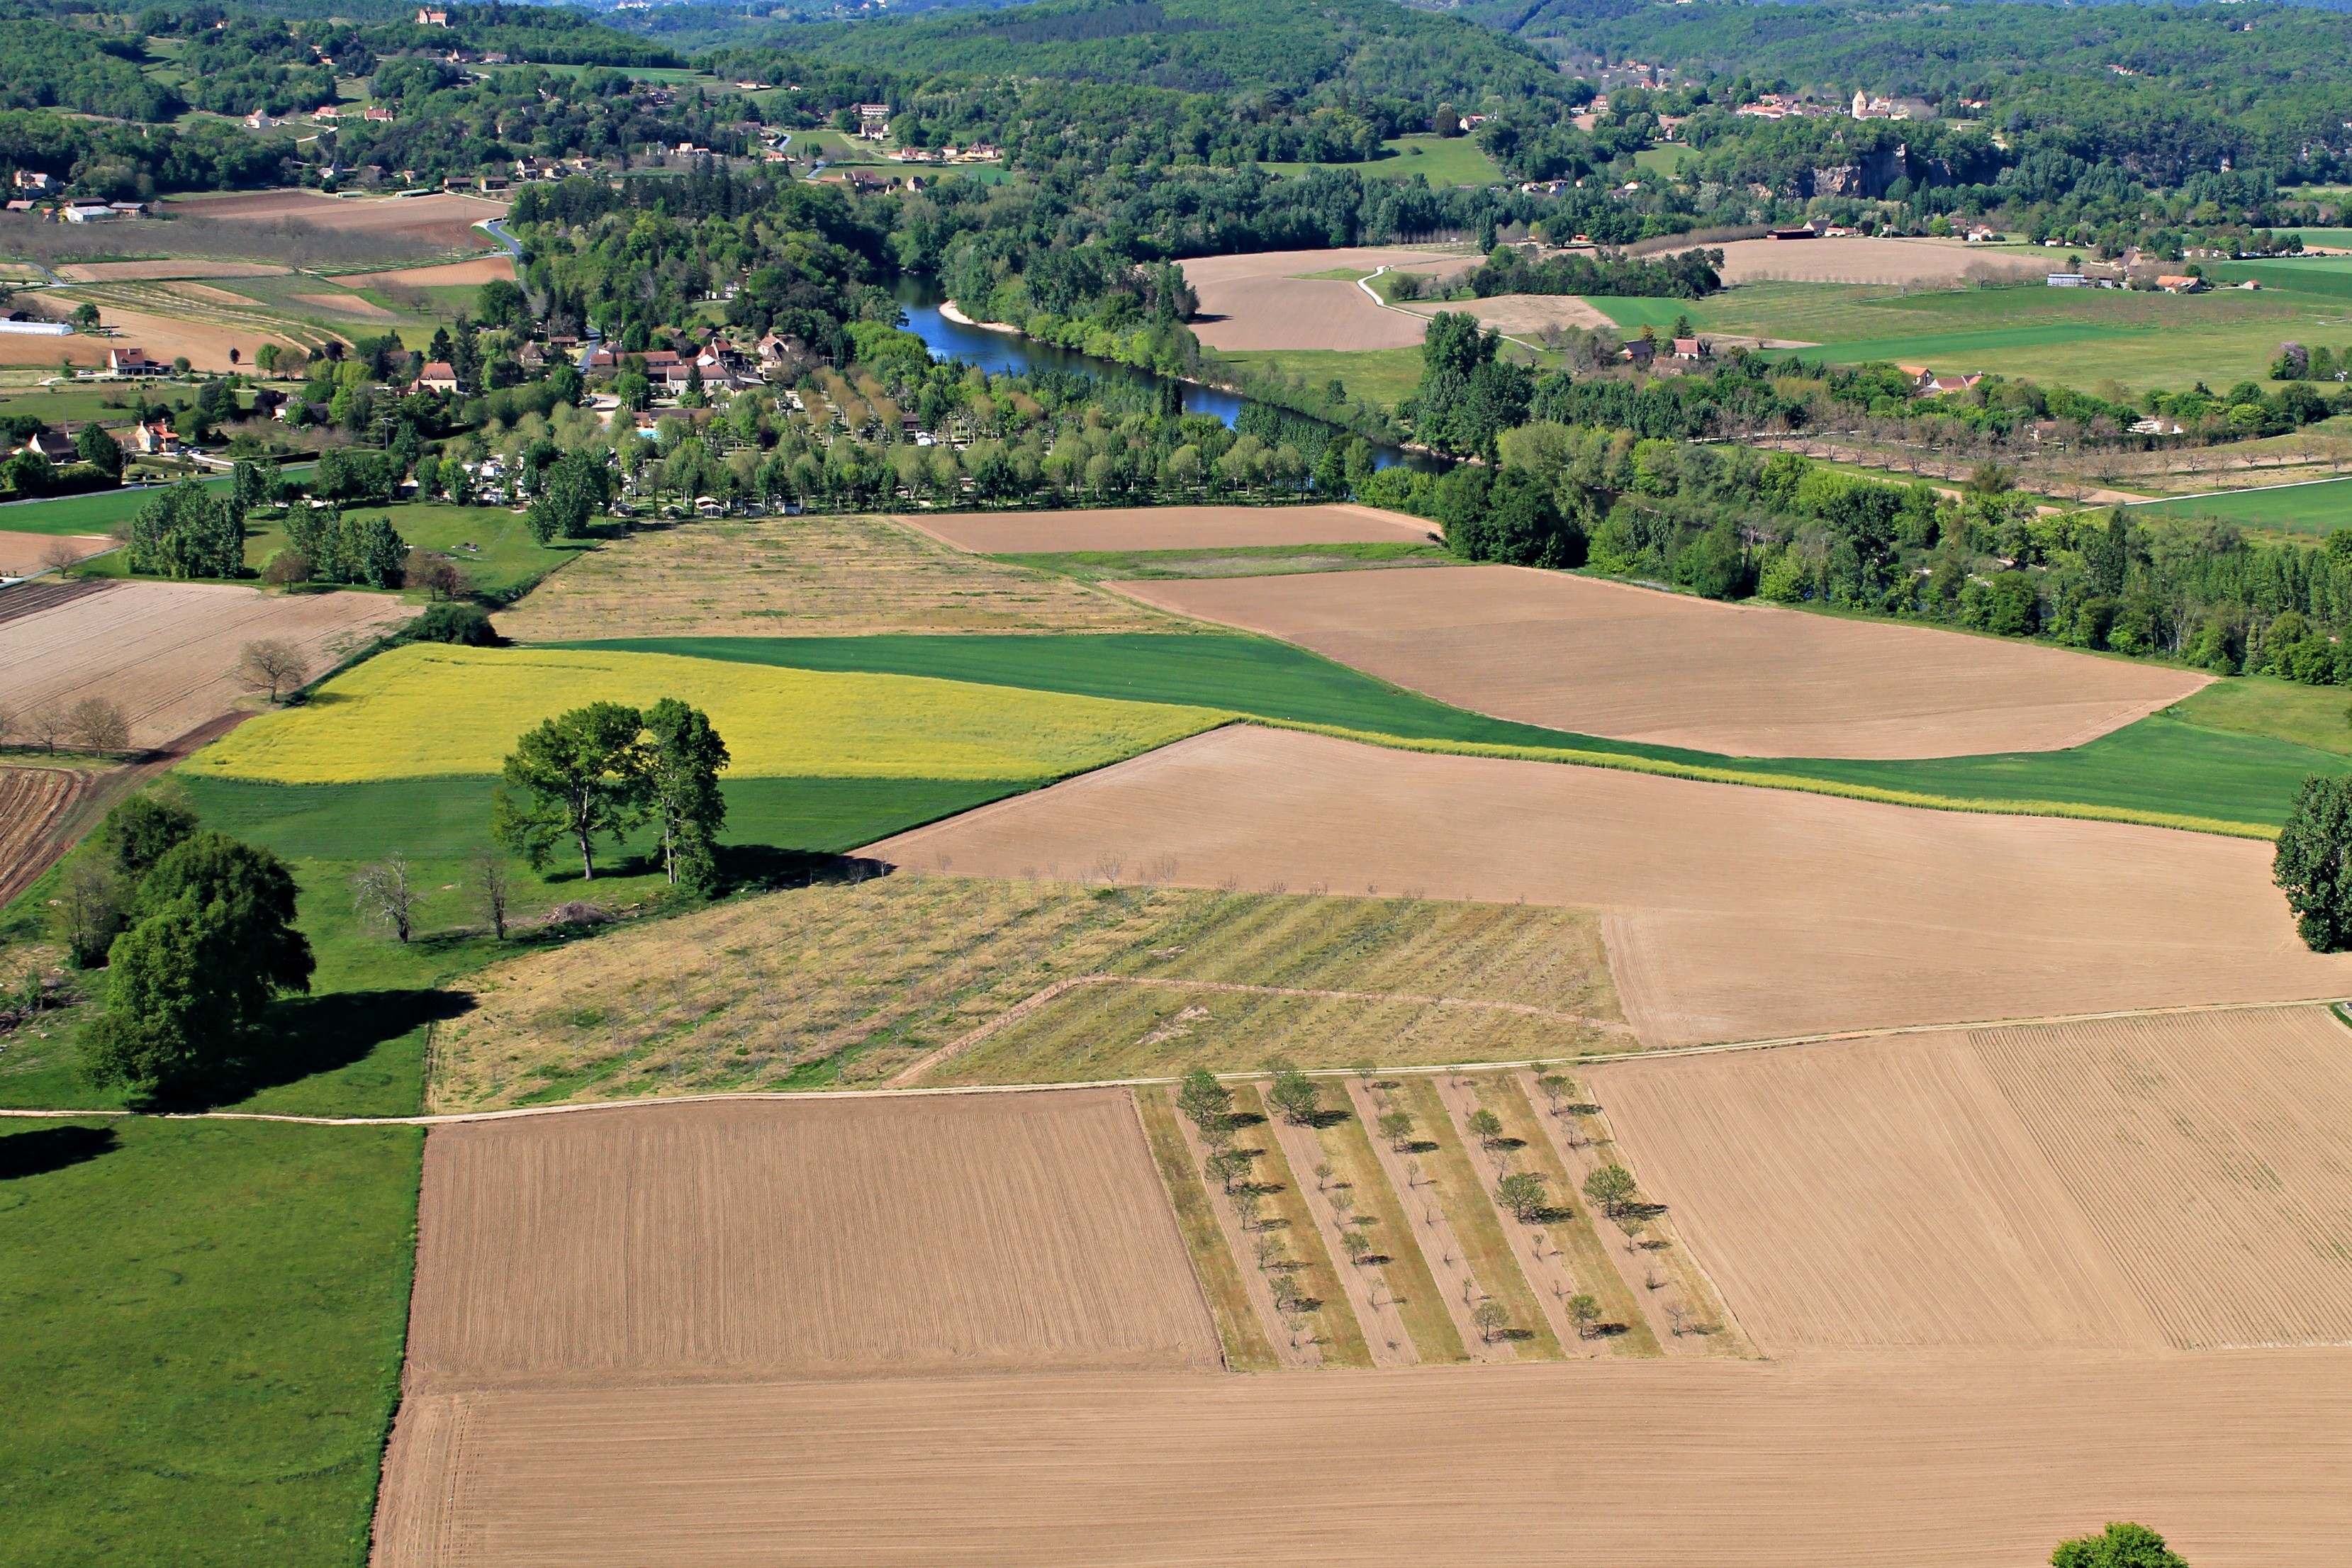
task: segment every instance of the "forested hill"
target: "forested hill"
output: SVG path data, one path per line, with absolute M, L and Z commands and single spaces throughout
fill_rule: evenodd
M 775 42 L 840 62 L 910 72 L 950 70 L 1215 92 L 1267 90 L 1296 95 L 1320 89 L 1363 97 L 1475 100 L 1489 91 L 1511 98 L 1560 96 L 1570 85 L 1536 50 L 1463 20 L 1409 10 L 1385 0 L 1086 0 L 1081 5 L 1058 4 L 795 29 Z
M 2181 89 L 2276 89 L 2340 80 L 2352 52 L 2352 16 L 2300 6 L 2248 4 L 2050 5 L 1987 0 L 1895 8 L 1864 3 L 1791 5 L 1702 0 L 1670 5 L 1639 0 L 1472 0 L 1455 12 L 1559 54 L 1666 64 L 1699 76 L 1782 78 L 1795 84 L 1832 83 L 1907 94 L 1981 97 L 2006 79 L 2064 76 L 2137 78 Z

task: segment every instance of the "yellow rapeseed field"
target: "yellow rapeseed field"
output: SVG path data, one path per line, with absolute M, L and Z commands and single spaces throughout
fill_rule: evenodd
M 1213 710 L 894 675 L 814 672 L 651 653 L 413 645 L 385 653 L 324 685 L 306 705 L 254 720 L 196 755 L 185 767 L 209 776 L 282 783 L 347 783 L 407 777 L 494 774 L 521 732 L 566 710 L 601 700 L 642 706 L 673 696 L 707 711 L 733 754 L 729 775 L 1040 780 L 1087 770 L 1192 735 L 1229 717 Z

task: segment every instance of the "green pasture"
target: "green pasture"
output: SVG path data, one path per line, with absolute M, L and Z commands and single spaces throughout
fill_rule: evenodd
M 2276 290 L 2327 298 L 2333 300 L 2352 300 L 2352 256 L 2291 259 L 2214 263 L 2207 267 L 2207 277 L 2221 285 L 2256 280 L 2265 291 Z
M 162 486 L 133 487 L 28 501 L 0 504 L 0 531 L 58 534 L 103 534 L 115 524 L 129 521 Z M 227 474 L 198 480 L 209 489 L 226 489 L 232 481 Z M 310 471 L 310 463 L 286 465 L 285 473 L 298 477 Z
M 354 514 L 384 515 L 410 546 L 451 556 L 465 570 L 476 592 L 495 596 L 507 595 L 571 561 L 584 550 L 595 548 L 596 541 L 557 541 L 542 546 L 532 537 L 524 516 L 502 507 L 464 507 L 431 502 L 355 506 L 345 509 Z M 246 555 L 248 565 L 260 570 L 286 543 L 284 519 L 257 519 L 248 524 Z
M 2297 534 L 2321 536 L 2352 523 L 2352 478 L 2348 478 L 2215 494 L 2187 496 L 2138 504 L 2130 509 L 2135 516 L 2212 517 L 2250 527 Z
M 121 384 L 103 384 L 78 383 L 68 386 L 16 387 L 0 390 L 0 415 L 34 414 L 55 423 L 78 425 L 91 420 L 129 425 L 136 410 L 123 401 L 131 394 Z M 192 395 L 192 389 L 182 387 L 182 391 Z
M 1682 164 L 1696 154 L 1691 148 L 1679 144 L 1656 146 L 1634 153 L 1634 164 L 1641 170 L 1660 174 L 1671 180 L 1679 178 Z
M 1259 374 L 1269 372 L 1298 375 L 1318 388 L 1335 378 L 1342 382 L 1350 398 L 1367 398 L 1374 404 L 1392 407 L 1415 389 L 1423 367 L 1419 345 L 1396 348 L 1359 351 L 1279 350 L 1265 351 L 1213 351 L 1214 357 L 1238 368 Z
M 1769 777 L 1996 803 L 2048 803 L 2272 826 L 2281 823 L 2305 776 L 2338 766 L 2327 753 L 2274 736 L 2231 733 L 2177 719 L 2150 718 L 2072 751 L 1888 762 L 1834 759 L 1746 759 L 1559 731 L 1473 713 L 1399 688 L 1287 644 L 1251 637 L 1122 634 L 1070 637 L 882 636 L 839 639 L 731 638 L 635 639 L 569 645 L 666 652 L 817 669 L 879 671 L 1223 709 L 1280 721 L 1332 727 L 1412 741 L 1599 752 Z
M 1382 143 L 1386 156 L 1364 163 L 1346 165 L 1368 178 L 1404 180 L 1421 174 L 1433 186 L 1493 184 L 1503 180 L 1504 174 L 1472 136 L 1446 138 L 1424 133 L 1389 140 Z M 1262 164 L 1270 173 L 1299 178 L 1324 165 L 1285 162 Z
M 2326 752 L 2352 756 L 2352 690 L 2336 687 L 2308 686 L 2268 676 L 2250 676 L 2216 681 L 2167 711 L 2172 716 L 2209 730 L 2284 740 Z
M 1582 298 L 1624 331 L 1637 334 L 1644 325 L 1663 332 L 1685 315 L 1696 327 L 1706 330 L 1723 330 L 1723 323 L 1709 307 L 1712 302 L 1646 297 L 1593 296 Z
M 423 1131 L 418 1129 L 168 1121 L 142 1117 L 0 1122 L 0 1564 L 211 1565 L 364 1563 L 381 1456 L 396 1396 L 408 1303 Z

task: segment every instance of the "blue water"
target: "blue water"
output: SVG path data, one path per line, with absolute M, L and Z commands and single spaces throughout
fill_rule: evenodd
M 961 360 L 994 374 L 1019 374 L 1032 369 L 1071 372 L 1160 384 L 1166 379 L 1151 373 L 1061 348 L 1013 333 L 992 331 L 948 321 L 940 310 L 944 297 L 928 279 L 902 278 L 898 292 L 907 330 L 921 339 L 937 361 Z M 1234 392 L 1180 381 L 1181 405 L 1188 414 L 1212 414 L 1230 428 L 1238 422 L 1244 400 Z M 1383 468 L 1401 462 L 1418 468 L 1443 467 L 1425 456 L 1371 442 L 1374 467 Z

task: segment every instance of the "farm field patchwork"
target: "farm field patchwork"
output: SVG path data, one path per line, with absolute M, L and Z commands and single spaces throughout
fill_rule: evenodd
M 1271 508 L 1190 506 L 1011 513 L 951 513 L 896 517 L 892 520 L 963 551 L 985 554 L 1179 551 L 1351 542 L 1424 542 L 1433 530 L 1425 520 L 1348 503 Z
M 1658 1046 L 2172 1004 L 2296 1000 L 2338 994 L 2352 979 L 2352 961 L 2305 952 L 2269 879 L 2269 847 L 2260 842 L 2125 825 L 1937 812 L 1597 769 L 1404 752 L 1249 726 L 1232 726 L 1096 773 L 873 846 L 868 853 L 907 867 L 951 863 L 957 875 L 1010 878 L 1044 864 L 1088 865 L 1109 856 L 1176 885 L 1413 889 L 1428 897 L 1601 908 L 1622 1007 L 1644 1045 Z
M 656 1094 L 874 1083 L 975 1084 L 1068 1081 L 1248 1068 L 1275 1049 L 1327 1068 L 1369 1056 L 1386 1061 L 1528 1058 L 1627 1046 L 1596 916 L 1580 910 L 1322 894 L 1084 886 L 1051 879 L 985 880 L 925 871 L 857 882 L 826 882 L 615 932 L 594 942 L 509 959 L 466 983 L 472 1006 L 441 1030 L 428 1102 L 437 1111 Z M 1068 868 L 1062 876 L 1118 874 L 1129 867 Z
M 0 620 L 0 702 L 19 712 L 47 703 L 66 708 L 95 696 L 123 709 L 134 746 L 159 746 L 237 708 L 247 689 L 235 671 L 246 644 L 256 639 L 284 640 L 299 647 L 316 671 L 330 668 L 345 647 L 355 647 L 409 616 L 414 611 L 394 596 L 347 592 L 291 595 L 232 585 L 140 581 L 111 584 L 34 614 Z
M 1087 632 L 1177 629 L 1166 616 L 1103 590 L 978 557 L 877 518 L 823 516 L 743 522 L 698 522 L 630 534 L 581 559 L 497 618 L 505 635 L 536 642 L 582 637 L 730 636 L 764 632 L 842 637 L 907 632 Z
M 732 775 L 1040 780 L 1078 771 L 1157 746 L 1220 721 L 1216 712 L 893 676 L 821 674 L 659 655 L 559 649 L 491 649 L 419 644 L 388 651 L 325 684 L 304 705 L 266 716 L 184 764 L 192 775 L 282 784 L 337 784 L 413 776 L 496 774 L 518 735 L 562 710 L 597 700 L 643 706 L 672 695 L 707 710 L 730 748 Z
M 147 1119 L 0 1121 L 0 1307 L 11 1328 L 0 1354 L 0 1510 L 9 1520 L 0 1558 L 13 1563 L 247 1564 L 261 1562 L 359 1562 L 364 1557 L 382 1446 L 394 1403 L 408 1300 L 421 1133 L 410 1127 L 333 1128 Z
M 2213 683 L 2181 705 L 2070 750 L 1918 760 L 1752 759 L 1584 735 L 1506 721 L 1441 703 L 1286 643 L 1244 636 L 1102 634 L 1080 638 L 985 636 L 639 639 L 581 645 L 824 669 L 862 669 L 1226 709 L 1273 720 L 1412 740 L 1634 758 L 1732 772 L 1750 780 L 1790 780 L 1792 787 L 1883 790 L 1904 795 L 2030 811 L 2117 811 L 2238 825 L 2251 834 L 2280 823 L 2305 776 L 2333 765 L 2314 737 L 2342 720 L 2340 707 L 2290 727 L 2242 712 L 2208 729 L 2197 721 L 2239 687 L 2278 684 L 2252 679 Z M 2326 689 L 2296 688 L 2306 705 Z
M 2127 1352 L 2340 1342 L 2352 1335 L 2352 1203 L 2345 1128 L 2352 1104 L 2346 1028 L 2323 1007 L 2211 1012 L 1933 1034 L 1698 1058 L 1596 1064 L 1588 1073 L 1644 1187 L 1666 1203 L 1767 1350 L 1992 1347 Z
M 1909 758 L 2060 749 L 2083 743 L 2190 694 L 2209 678 L 2165 668 L 1922 628 L 1803 616 L 1764 606 L 1732 606 L 1586 578 L 1518 568 L 1481 566 L 1438 573 L 1384 573 L 1123 584 L 1121 592 L 1164 609 L 1277 637 L 1449 703 L 1525 722 L 1741 756 Z

